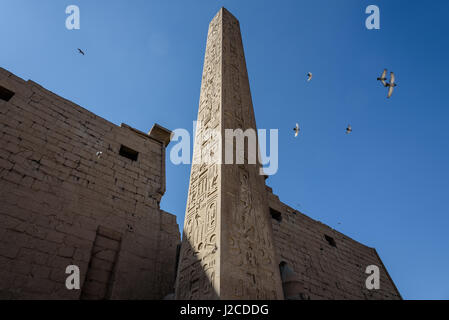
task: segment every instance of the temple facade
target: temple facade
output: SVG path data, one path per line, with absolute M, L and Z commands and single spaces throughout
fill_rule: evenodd
M 194 149 L 182 241 L 175 215 L 160 210 L 160 202 L 166 190 L 165 175 L 166 147 L 170 143 L 171 131 L 155 123 L 148 134 L 124 124 L 117 126 L 43 88 L 31 80 L 25 81 L 0 67 L 0 299 L 242 299 L 282 299 L 297 300 L 320 299 L 402 299 L 375 249 L 366 246 L 284 204 L 267 184 L 256 152 L 246 148 L 251 143 L 239 134 L 233 136 L 230 150 L 226 136 L 227 131 L 244 133 L 257 130 L 239 22 L 228 10 L 222 8 L 209 24 Z M 373 288 L 367 284 L 367 267 L 379 270 L 379 287 Z M 79 270 L 79 288 L 68 287 L 67 280 L 75 269 Z M 243 138 L 244 153 L 239 161 L 238 138 Z

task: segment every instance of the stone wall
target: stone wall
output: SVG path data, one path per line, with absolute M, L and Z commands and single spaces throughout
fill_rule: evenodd
M 148 135 L 123 124 L 119 127 L 48 91 L 32 81 L 25 81 L 0 68 L 0 299 L 160 299 L 173 290 L 177 244 L 181 241 L 175 216 L 160 210 L 159 203 L 165 191 L 165 148 L 169 141 L 169 131 L 156 124 Z M 65 270 L 68 265 L 78 265 L 81 272 L 81 290 L 67 290 L 65 284 L 66 277 Z
M 272 193 L 272 189 L 267 186 L 267 193 L 273 218 L 272 221 L 277 258 L 282 270 L 284 293 L 286 299 L 401 299 L 400 295 L 375 249 L 366 246 L 357 242 L 335 230 L 319 222 L 312 219 L 281 202 L 277 196 Z M 380 290 L 367 290 L 365 282 L 369 275 L 365 273 L 368 265 L 377 265 L 380 270 Z

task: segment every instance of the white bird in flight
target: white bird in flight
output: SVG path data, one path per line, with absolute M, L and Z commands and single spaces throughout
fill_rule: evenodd
M 299 133 L 300 129 L 299 125 L 300 124 L 296 123 L 296 127 L 292 129 L 295 131 L 295 137 L 297 137 Z
M 387 77 L 386 79 L 387 69 L 384 69 L 383 73 L 382 73 L 381 77 L 377 78 L 378 81 L 381 81 L 384 87 L 387 87 L 387 81 L 386 83 Z
M 385 86 L 389 87 L 387 99 L 391 97 L 393 93 L 394 87 L 398 86 L 397 85 L 395 82 L 395 76 L 393 72 L 391 72 L 390 75 L 390 82 Z

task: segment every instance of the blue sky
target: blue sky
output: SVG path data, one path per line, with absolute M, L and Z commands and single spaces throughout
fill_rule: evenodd
M 449 51 L 447 15 L 449 2 L 441 0 L 429 1 L 347 0 L 343 1 L 183 0 L 150 1 L 146 0 L 121 1 L 61 0 L 0 0 L 0 66 L 26 79 L 32 79 L 52 91 L 117 124 L 124 122 L 145 132 L 156 122 L 170 129 L 187 128 L 190 132 L 197 113 L 208 24 L 222 5 L 240 20 L 258 129 L 279 128 L 279 172 L 268 179 L 268 183 L 284 202 L 361 242 L 376 249 L 405 299 L 449 299 L 449 105 L 447 96 L 449 87 Z M 183 225 L 190 167 L 186 165 L 175 166 L 167 161 L 167 192 L 162 202 L 163 209 L 177 215 L 179 226 Z M 392 99 L 386 100 L 386 91 L 376 80 L 384 67 L 396 73 L 398 85 Z M 79 5 L 81 12 L 81 30 L 70 31 L 65 28 L 65 7 L 72 4 Z M 372 3 L 378 5 L 381 12 L 381 30 L 365 29 L 365 8 Z M 292 129 L 297 121 L 303 126 L 301 136 L 295 140 Z M 353 128 L 353 135 L 345 135 L 344 130 L 349 122 Z M 305 76 L 310 70 L 314 75 L 313 81 L 307 84 Z M 86 57 L 76 53 L 78 46 L 86 52 Z

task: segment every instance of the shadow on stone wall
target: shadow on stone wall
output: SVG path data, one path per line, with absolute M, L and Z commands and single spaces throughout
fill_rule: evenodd
M 180 300 L 215 300 L 219 299 L 219 295 L 217 291 L 219 280 L 215 272 L 216 267 L 215 263 L 218 249 L 215 245 L 211 246 L 200 243 L 196 246 L 191 244 L 184 233 L 180 252 L 177 273 L 177 277 L 175 283 L 175 299 Z

